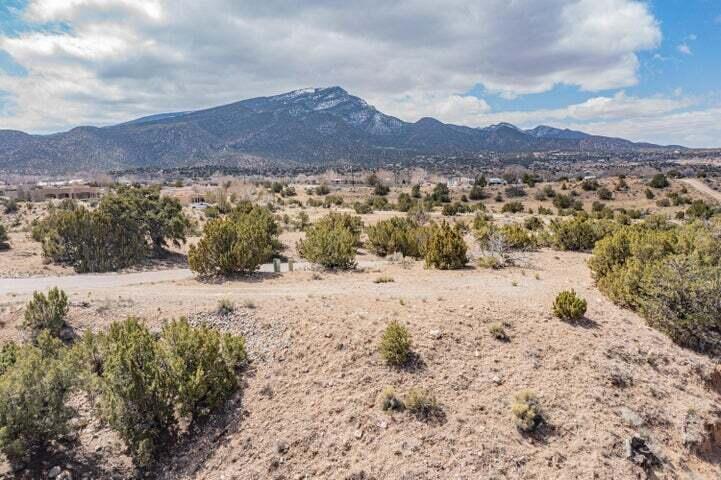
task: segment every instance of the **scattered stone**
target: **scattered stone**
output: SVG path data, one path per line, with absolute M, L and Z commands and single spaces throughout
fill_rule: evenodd
M 698 454 L 708 454 L 721 448 L 721 421 L 718 420 L 709 422 L 705 420 L 694 410 L 690 409 L 687 413 L 681 428 L 684 447 Z
M 284 454 L 288 452 L 289 448 L 289 446 L 288 442 L 282 440 L 277 442 L 275 448 L 276 452 L 280 454 Z
M 76 336 L 74 331 L 71 327 L 67 326 L 65 326 L 59 331 L 58 336 L 61 340 L 65 342 L 69 342 L 73 340 Z
M 622 407 L 619 412 L 619 414 L 623 420 L 626 424 L 635 427 L 639 427 L 645 422 L 638 413 L 626 407 Z
M 442 334 L 441 330 L 437 329 L 434 329 L 429 332 L 430 337 L 433 339 L 437 340 L 441 338 L 443 334 Z
M 658 456 L 653 452 L 645 439 L 637 436 L 633 436 L 625 441 L 626 456 L 629 460 L 647 470 L 660 466 L 662 462 Z
M 48 477 L 49 479 L 53 479 L 57 477 L 61 474 L 62 470 L 60 466 L 53 466 L 48 472 Z
M 610 372 L 609 377 L 610 384 L 615 387 L 620 388 L 626 388 L 632 385 L 633 381 L 632 377 L 629 373 L 618 368 L 615 368 Z
M 359 429 L 354 432 L 354 437 L 358 440 L 360 440 L 363 436 L 363 431 Z
M 499 385 L 499 386 L 503 384 L 503 380 L 497 375 L 496 375 L 491 379 L 494 384 Z

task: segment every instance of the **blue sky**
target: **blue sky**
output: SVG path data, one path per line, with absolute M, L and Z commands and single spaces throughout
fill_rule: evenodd
M 261 2 L 166 0 L 0 0 L 0 126 L 44 134 L 82 124 L 105 125 L 152 113 L 200 108 L 260 95 L 267 95 L 309 86 L 340 85 L 386 112 L 411 122 L 429 115 L 448 122 L 481 126 L 505 120 L 523 127 L 547 124 L 639 140 L 695 146 L 721 146 L 721 0 L 521 0 L 511 3 L 500 0 L 449 0 L 441 13 L 433 0 L 406 0 L 391 4 L 377 0 L 334 2 L 319 0 L 268 0 Z

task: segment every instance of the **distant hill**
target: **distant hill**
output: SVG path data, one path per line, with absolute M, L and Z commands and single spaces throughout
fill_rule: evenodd
M 338 87 L 298 90 L 276 96 L 255 98 L 204 110 L 159 114 L 108 127 L 78 127 L 66 132 L 47 135 L 32 135 L 17 131 L 0 130 L 0 170 L 60 172 L 121 169 L 144 167 L 168 167 L 218 165 L 246 167 L 320 165 L 339 163 L 352 163 L 360 166 L 381 165 L 387 162 L 412 159 L 419 155 L 465 155 L 488 151 L 509 152 L 562 150 L 571 151 L 603 151 L 614 152 L 667 148 L 545 126 L 522 130 L 510 124 L 502 123 L 484 128 L 474 128 L 443 123 L 433 118 L 423 118 L 412 124 L 383 113 L 359 98 Z

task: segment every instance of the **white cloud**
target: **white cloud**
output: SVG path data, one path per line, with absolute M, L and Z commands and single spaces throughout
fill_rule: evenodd
M 0 71 L 0 92 L 7 91 L 11 102 L 0 109 L 0 126 L 35 131 L 54 131 L 82 124 L 109 124 L 152 113 L 199 108 L 256 96 L 278 93 L 305 86 L 340 85 L 389 113 L 410 121 L 429 115 L 448 122 L 480 126 L 505 120 L 528 128 L 542 123 L 661 143 L 679 143 L 695 146 L 720 144 L 721 108 L 703 108 L 679 91 L 668 97 L 634 97 L 621 92 L 614 95 L 597 95 L 584 102 L 552 110 L 494 112 L 483 99 L 458 94 L 479 86 L 508 98 L 547 91 L 560 84 L 576 86 L 585 91 L 621 89 L 638 83 L 638 51 L 655 49 L 661 42 L 661 28 L 645 2 L 634 0 L 447 0 L 440 9 L 435 0 L 348 0 L 344 2 L 275 0 L 253 1 L 215 0 L 30 0 L 24 16 L 30 22 L 69 24 L 69 31 L 45 29 L 15 37 L 0 37 L 0 46 L 29 71 L 26 77 L 7 76 Z M 695 35 L 682 40 L 689 55 Z
M 689 45 L 685 42 L 683 42 L 677 46 L 677 50 L 681 53 L 685 55 L 692 55 L 692 51 Z
M 3 127 L 48 131 L 80 124 L 110 123 L 160 111 L 192 109 L 307 86 L 340 85 L 394 114 L 431 115 L 450 118 L 488 113 L 488 105 L 482 100 L 456 95 L 479 85 L 509 98 L 528 93 L 546 91 L 561 83 L 590 91 L 625 87 L 637 83 L 638 51 L 655 48 L 661 41 L 660 27 L 645 2 L 633 0 L 486 0 L 448 0 L 441 9 L 435 0 L 330 2 L 326 0 L 242 2 L 225 0 L 30 0 L 25 16 L 31 22 L 61 22 L 70 26 L 69 32 L 44 30 L 11 38 L 0 37 L 0 46 L 29 71 L 28 77 L 0 76 L 0 87 L 13 97 L 12 115 L 0 116 Z
M 612 96 L 593 97 L 583 102 L 556 109 L 544 109 L 529 111 L 514 111 L 492 112 L 489 108 L 476 110 L 464 109 L 442 111 L 441 107 L 433 106 L 432 99 L 425 103 L 413 98 L 400 99 L 392 105 L 402 118 L 411 120 L 420 116 L 415 105 L 425 104 L 424 112 L 435 112 L 435 117 L 447 122 L 479 127 L 501 122 L 509 122 L 526 129 L 543 124 L 583 131 L 594 134 L 621 137 L 636 141 L 643 141 L 661 144 L 679 144 L 691 147 L 721 146 L 721 107 L 701 108 L 698 99 L 685 97 L 682 90 L 676 89 L 671 96 L 638 97 L 630 96 L 622 91 Z M 462 97 L 470 102 L 473 97 Z M 444 103 L 439 99 L 438 104 Z
M 618 120 L 610 122 L 596 122 L 581 124 L 567 124 L 568 128 L 581 128 L 586 132 L 605 135 L 622 137 L 638 141 L 646 141 L 661 144 L 678 144 L 691 147 L 721 147 L 721 108 L 708 108 L 708 109 L 685 111 L 649 117 Z
M 556 124 L 560 122 L 588 122 L 594 120 L 606 120 L 635 119 L 651 116 L 655 116 L 688 108 L 695 104 L 693 99 L 682 97 L 680 92 L 672 97 L 648 97 L 644 98 L 629 96 L 623 90 L 610 97 L 606 96 L 593 97 L 583 102 L 556 109 L 543 109 L 527 111 L 513 111 L 491 112 L 487 104 L 481 100 L 483 108 L 442 108 L 448 103 L 443 99 L 427 99 L 420 101 L 415 97 L 399 99 L 392 105 L 402 118 L 410 120 L 420 117 L 417 105 L 424 105 L 423 112 L 433 112 L 433 116 L 445 122 L 476 126 L 483 126 L 504 121 L 513 123 L 525 127 L 530 127 L 545 123 Z M 472 105 L 476 97 L 459 97 L 465 101 L 456 100 L 455 105 Z

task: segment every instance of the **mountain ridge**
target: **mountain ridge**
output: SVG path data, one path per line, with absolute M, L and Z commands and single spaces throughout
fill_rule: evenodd
M 230 166 L 266 165 L 283 166 L 314 166 L 338 163 L 374 166 L 401 160 L 410 161 L 416 156 L 471 155 L 483 152 L 582 151 L 625 152 L 637 150 L 680 148 L 675 146 L 666 147 L 541 125 L 526 131 L 505 122 L 480 128 L 444 123 L 432 117 L 424 117 L 415 122 L 407 122 L 381 112 L 361 98 L 350 94 L 340 86 L 323 88 L 305 88 L 273 96 L 259 97 L 199 110 L 160 113 L 105 127 L 79 126 L 67 131 L 44 135 L 35 135 L 15 130 L 0 130 L 0 171 L 104 171 L 115 169 L 146 167 L 178 167 L 216 164 Z

